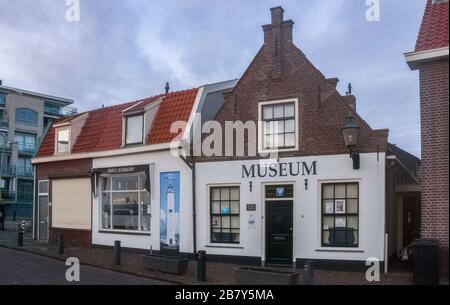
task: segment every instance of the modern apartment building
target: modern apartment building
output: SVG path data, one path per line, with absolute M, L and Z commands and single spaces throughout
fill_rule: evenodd
M 68 106 L 73 104 L 73 100 L 48 95 L 10 87 L 4 86 L 0 79 L 0 180 L 0 198 L 6 205 L 7 218 L 12 218 L 15 213 L 18 218 L 31 219 L 32 215 L 32 209 L 34 182 L 34 173 L 31 159 L 34 155 L 42 138 L 53 121 L 63 116 L 76 113 L 76 109 Z

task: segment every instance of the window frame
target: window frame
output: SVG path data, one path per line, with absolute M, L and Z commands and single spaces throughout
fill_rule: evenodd
M 70 126 L 69 127 L 65 127 L 57 128 L 55 131 L 55 155 L 63 155 L 70 154 L 71 152 L 72 147 L 71 143 L 72 133 Z M 59 151 L 58 148 L 59 141 L 58 140 L 59 132 L 62 131 L 66 131 L 64 130 L 68 130 L 69 134 L 68 147 L 68 151 L 62 152 Z
M 125 139 L 124 142 L 125 146 L 143 145 L 144 143 L 144 136 L 145 138 L 144 132 L 145 122 L 145 118 L 143 113 L 139 113 L 141 114 L 137 114 L 125 116 L 125 131 L 124 135 Z M 128 132 L 128 121 L 130 118 L 134 118 L 136 117 L 142 117 L 142 134 L 141 141 L 139 142 L 128 143 L 128 136 L 127 138 Z
M 29 126 L 33 127 L 37 127 L 39 123 L 39 117 L 38 112 L 32 109 L 28 108 L 21 107 L 15 109 L 15 123 L 19 125 Z M 18 115 L 23 111 L 25 116 L 25 120 L 18 119 Z M 30 113 L 31 115 L 32 113 L 35 117 L 35 121 L 33 120 L 34 121 L 29 120 Z
M 359 249 L 361 240 L 360 236 L 361 232 L 360 221 L 361 212 L 360 201 L 360 181 L 324 181 L 320 183 L 320 197 L 319 201 L 320 207 L 320 226 L 319 230 L 321 247 L 327 249 L 333 248 L 342 249 Z M 333 217 L 333 229 L 336 228 L 336 218 L 343 217 L 345 218 L 346 228 L 348 228 L 348 218 L 355 217 L 357 218 L 357 229 L 353 229 L 353 234 L 356 234 L 355 243 L 351 245 L 347 245 L 326 243 L 324 239 L 324 235 L 325 231 L 330 231 L 331 228 L 327 229 L 324 229 L 325 224 L 324 219 L 327 217 Z M 345 200 L 345 213 L 336 213 L 336 200 Z M 333 185 L 333 198 L 324 198 L 324 191 L 325 187 L 330 185 Z M 345 185 L 345 198 L 336 197 L 336 186 Z M 348 197 L 348 185 L 356 185 L 357 194 L 357 198 Z M 333 199 L 333 213 L 326 213 L 324 206 L 325 201 Z M 356 200 L 356 213 L 348 213 L 348 200 Z
M 6 105 L 6 98 L 8 94 L 3 92 L 0 92 L 0 107 L 5 107 Z
M 277 100 L 258 103 L 258 150 L 260 153 L 283 152 L 295 151 L 299 149 L 299 135 L 300 137 L 299 128 L 299 117 L 298 98 L 293 98 L 291 99 Z M 264 128 L 264 122 L 287 121 L 291 120 L 294 119 L 294 136 L 295 144 L 294 146 L 274 148 L 266 148 L 264 144 L 264 139 L 265 135 Z M 263 109 L 267 106 L 272 106 L 288 104 L 293 102 L 294 106 L 294 118 L 290 117 L 287 120 L 286 117 L 275 119 L 268 120 L 264 120 Z M 287 133 L 283 133 L 284 135 Z
M 100 183 L 98 187 L 100 188 L 99 193 L 99 232 L 118 233 L 130 234 L 147 235 L 151 235 L 152 229 L 152 201 L 151 194 L 145 188 L 141 190 L 113 190 L 113 178 L 136 176 L 138 177 L 138 186 L 142 185 L 141 176 L 147 174 L 144 172 L 135 172 L 137 173 L 117 174 L 109 174 L 101 175 L 101 177 L 106 179 L 105 183 L 108 184 L 108 179 L 110 179 L 109 185 L 109 189 L 102 190 Z M 113 220 L 114 216 L 113 200 L 113 195 L 118 193 L 137 193 L 138 195 L 137 199 L 138 203 L 138 230 L 114 229 L 114 224 Z M 146 231 L 142 230 L 142 226 L 143 206 L 141 198 L 142 192 L 147 192 L 148 194 L 149 203 L 147 204 L 150 211 L 149 218 L 150 216 L 149 229 L 150 230 Z M 103 211 L 104 207 L 103 200 L 103 195 L 108 193 L 109 197 L 109 220 L 110 228 L 104 228 L 103 223 Z
M 217 185 L 209 185 L 207 198 L 208 202 L 208 227 L 209 237 L 208 241 L 210 245 L 217 246 L 226 246 L 230 247 L 237 246 L 242 244 L 242 235 L 243 231 L 241 227 L 242 214 L 241 195 L 241 184 L 225 184 L 223 185 L 219 184 Z M 212 189 L 222 189 L 224 188 L 228 188 L 230 193 L 232 188 L 236 188 L 238 190 L 239 200 L 232 200 L 230 195 L 228 201 L 230 205 L 230 214 L 221 214 L 213 213 L 212 206 L 213 201 L 212 198 Z M 220 220 L 220 227 L 213 227 L 212 221 L 213 217 L 218 217 L 222 218 L 224 216 L 230 216 L 230 227 L 225 229 L 228 229 L 230 234 L 234 234 L 231 232 L 234 230 L 239 230 L 239 240 L 238 242 L 219 240 L 221 241 L 213 241 L 213 229 L 220 229 L 221 233 L 223 229 L 222 222 Z M 238 201 L 239 207 L 239 214 L 231 213 L 231 202 Z M 232 223 L 231 218 L 233 217 L 238 217 L 239 221 L 239 228 L 233 228 L 231 224 Z M 217 200 L 220 202 L 223 200 Z M 221 208 L 221 202 L 220 205 Z
M 37 147 L 37 134 L 31 132 L 27 132 L 17 131 L 14 134 L 14 139 L 18 144 L 19 148 L 19 152 L 28 153 L 33 153 L 36 151 Z M 31 138 L 33 139 L 33 143 L 29 142 L 27 142 L 26 138 Z M 22 137 L 22 139 L 18 140 L 17 141 L 17 137 Z M 26 147 L 32 147 L 32 149 L 26 149 Z M 21 150 L 21 144 L 23 145 Z

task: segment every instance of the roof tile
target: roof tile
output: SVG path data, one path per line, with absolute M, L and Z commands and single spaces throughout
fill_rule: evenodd
M 418 52 L 431 50 L 450 46 L 449 45 L 449 1 L 440 1 L 428 0 L 417 41 L 415 51 Z
M 163 99 L 153 123 L 148 134 L 146 141 L 147 145 L 153 144 L 168 143 L 176 136 L 170 133 L 170 127 L 173 122 L 178 121 L 188 121 L 198 92 L 198 88 L 192 89 L 170 93 L 166 95 L 159 95 L 137 101 L 90 111 L 85 123 L 75 143 L 72 148 L 72 153 L 84 153 L 106 151 L 120 149 L 122 145 L 122 123 L 123 111 L 126 110 L 126 113 L 142 110 L 148 105 L 162 97 Z M 49 130 L 40 147 L 36 157 L 48 157 L 54 155 L 55 128 L 54 127 Z M 55 123 L 68 122 L 76 117 L 64 118 Z

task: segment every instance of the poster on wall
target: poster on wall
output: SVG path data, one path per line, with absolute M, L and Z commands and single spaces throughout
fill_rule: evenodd
M 167 172 L 160 174 L 160 242 L 161 250 L 179 251 L 179 221 L 180 199 L 180 172 Z

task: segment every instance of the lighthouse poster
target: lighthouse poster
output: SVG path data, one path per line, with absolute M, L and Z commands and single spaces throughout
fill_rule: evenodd
M 180 199 L 180 172 L 167 172 L 160 174 L 160 238 L 161 250 L 179 251 L 179 221 Z

